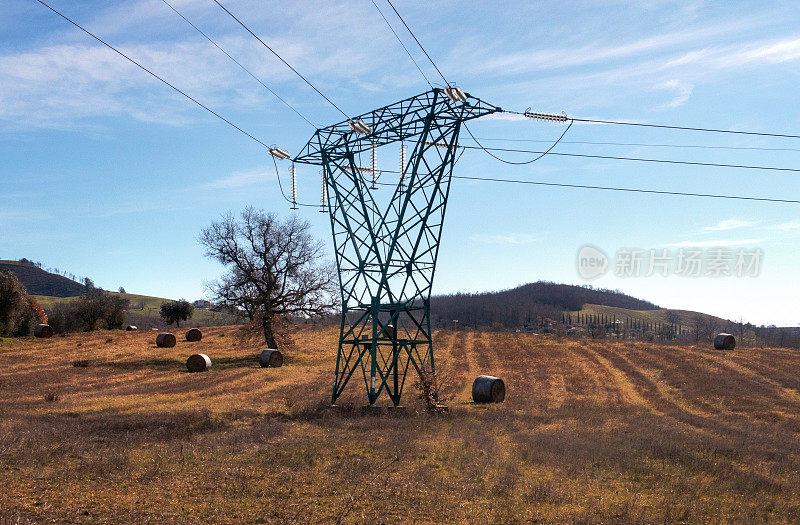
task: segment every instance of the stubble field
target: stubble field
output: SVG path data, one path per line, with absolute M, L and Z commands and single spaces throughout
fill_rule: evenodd
M 0 521 L 9 522 L 406 522 L 795 522 L 800 521 L 800 351 L 777 349 L 739 349 L 730 352 L 647 343 L 580 340 L 498 332 L 436 331 L 436 358 L 452 384 L 449 414 L 436 416 L 423 412 L 409 383 L 403 396 L 410 408 L 405 416 L 362 416 L 363 381 L 352 381 L 338 411 L 326 409 L 335 359 L 336 328 L 302 327 L 281 369 L 261 369 L 256 360 L 257 348 L 240 345 L 234 327 L 205 328 L 203 342 L 187 344 L 178 330 L 178 346 L 167 350 L 154 347 L 155 332 L 98 332 L 41 340 L 25 339 L 0 341 Z M 482 372 L 503 377 L 509 390 L 505 404 L 488 406 L 471 404 L 471 381 Z M 215 364 L 208 373 L 187 374 L 184 359 L 198 351 L 210 355 Z

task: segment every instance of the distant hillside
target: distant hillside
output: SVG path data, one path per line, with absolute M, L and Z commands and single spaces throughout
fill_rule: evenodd
M 85 286 L 66 277 L 48 272 L 32 264 L 27 264 L 16 261 L 0 260 L 0 269 L 7 270 L 13 272 L 26 288 L 29 294 L 34 295 L 40 295 L 56 297 L 71 297 L 80 295 L 85 292 Z
M 562 311 L 578 311 L 588 304 L 643 311 L 660 309 L 654 304 L 616 291 L 540 281 L 523 285 L 513 289 L 493 292 L 471 294 L 463 293 L 431 297 L 431 309 L 434 323 L 438 326 L 446 325 L 455 320 L 464 325 L 473 327 L 490 326 L 495 323 L 501 323 L 508 327 L 523 326 L 528 319 L 539 316 L 545 316 L 559 319 Z

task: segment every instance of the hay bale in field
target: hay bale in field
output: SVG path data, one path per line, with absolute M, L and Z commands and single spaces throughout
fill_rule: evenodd
M 714 342 L 714 348 L 718 350 L 734 350 L 736 343 L 735 337 L 733 335 L 725 333 L 720 333 L 715 337 Z
M 134 325 L 127 325 L 125 330 L 128 331 L 137 331 L 138 329 L 138 327 Z
M 34 334 L 36 338 L 51 338 L 54 333 L 52 328 L 47 324 L 39 324 L 35 326 Z
M 185 335 L 186 341 L 191 342 L 197 342 L 201 341 L 202 337 L 202 333 L 199 329 L 195 328 L 191 328 L 191 329 L 187 331 Z
M 202 372 L 206 371 L 210 369 L 212 365 L 210 358 L 205 354 L 194 354 L 189 357 L 186 362 L 187 370 L 191 373 L 198 372 Z
M 386 324 L 383 328 L 381 332 L 380 337 L 388 339 L 394 341 L 397 337 L 397 331 L 394 325 L 390 324 Z
M 159 333 L 156 339 L 156 343 L 157 347 L 164 348 L 173 348 L 176 344 L 176 337 L 171 333 Z
M 283 356 L 281 352 L 275 349 L 264 349 L 259 356 L 259 364 L 263 367 L 281 367 L 283 363 Z
M 482 375 L 476 378 L 473 384 L 472 391 L 473 401 L 476 403 L 499 403 L 504 401 L 506 389 L 503 380 L 494 376 Z

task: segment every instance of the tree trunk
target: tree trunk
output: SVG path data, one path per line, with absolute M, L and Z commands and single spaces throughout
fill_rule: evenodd
M 268 347 L 272 349 L 279 349 L 275 340 L 272 325 L 272 317 L 265 316 L 262 320 L 262 326 L 264 337 Z

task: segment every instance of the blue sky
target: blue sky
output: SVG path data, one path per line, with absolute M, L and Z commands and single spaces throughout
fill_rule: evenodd
M 225 212 L 253 205 L 288 216 L 291 212 L 279 196 L 271 160 L 263 149 L 63 21 L 35 1 L 11 1 L 0 4 L 0 258 L 29 258 L 94 279 L 102 287 L 191 300 L 204 295 L 203 283 L 220 275 L 222 268 L 204 257 L 196 239 L 201 229 Z M 795 2 L 397 2 L 397 6 L 446 76 L 472 94 L 506 109 L 562 112 L 579 117 L 798 134 L 800 123 L 800 9 Z M 613 257 L 619 249 L 761 249 L 764 255 L 758 277 L 615 277 L 612 271 L 590 284 L 620 290 L 667 307 L 691 309 L 764 324 L 798 325 L 800 205 L 646 195 L 454 180 L 435 282 L 435 292 L 496 290 L 538 280 L 585 284 L 576 271 L 576 252 L 589 243 Z M 427 86 L 369 0 L 338 2 L 268 2 L 229 0 L 226 5 L 349 114 L 357 114 L 427 90 Z M 122 2 L 53 2 L 53 6 L 267 143 L 298 152 L 314 130 L 157 0 Z M 501 164 L 479 151 L 467 151 L 455 169 L 458 175 L 800 199 L 799 174 L 547 156 L 529 167 Z M 575 124 L 554 151 L 800 168 L 800 140 L 668 131 L 642 128 Z M 209 0 L 177 0 L 172 4 L 319 126 L 338 121 L 339 115 Z M 477 121 L 470 127 L 478 137 L 542 141 L 557 139 L 563 126 L 504 116 Z M 300 198 L 315 203 L 319 197 L 319 174 L 309 166 L 298 167 Z M 325 214 L 300 210 L 327 244 L 331 230 Z M 437 76 L 394 17 L 389 18 L 431 80 Z M 578 144 L 582 141 L 772 149 L 758 150 Z M 486 141 L 486 145 L 539 149 L 545 142 Z M 381 153 L 380 164 L 394 170 L 399 153 Z M 525 160 L 530 156 L 505 154 L 509 160 Z

